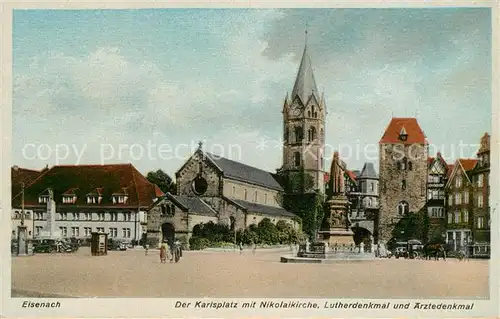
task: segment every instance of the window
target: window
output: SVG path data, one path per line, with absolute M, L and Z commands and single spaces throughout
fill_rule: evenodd
M 483 216 L 479 216 L 478 218 L 477 216 L 477 228 L 479 229 L 483 229 L 485 227 L 484 218 Z
M 410 162 L 412 161 L 408 162 L 408 170 L 411 171 L 412 171 L 412 162 Z
M 63 237 L 67 237 L 67 227 L 60 227 L 61 234 Z
M 398 161 L 397 164 L 397 170 L 401 170 L 401 162 Z
M 256 190 L 254 193 L 254 202 L 257 203 L 257 201 L 258 195 Z
M 60 213 L 60 220 L 67 220 L 67 213 Z
M 87 203 L 90 204 L 96 204 L 100 203 L 101 197 L 99 196 L 98 196 L 91 195 L 87 196 Z
M 117 228 L 109 228 L 109 237 L 113 238 L 117 237 Z
M 457 176 L 455 182 L 455 186 L 458 187 L 456 188 L 461 187 L 462 183 L 462 181 L 461 176 Z
M 100 233 L 104 233 L 105 232 L 105 228 L 103 227 L 98 227 L 97 226 L 96 231 Z
M 65 204 L 71 204 L 75 203 L 76 199 L 76 196 L 72 195 L 70 196 L 63 196 L 62 198 L 62 202 Z
M 284 134 L 284 139 L 286 143 L 288 140 L 289 135 L 289 131 L 288 126 L 286 129 L 285 127 Z
M 457 199 L 456 205 L 457 204 L 462 204 L 462 197 L 460 193 L 458 193 L 457 195 L 456 193 Z
M 123 220 L 126 221 L 131 221 L 131 214 L 130 212 L 126 212 L 124 213 L 123 214 Z M 167 206 L 167 214 L 171 213 L 169 211 L 169 206 Z
M 88 212 L 84 213 L 84 216 L 85 220 L 90 221 L 92 220 L 92 213 Z
M 42 204 L 46 204 L 48 201 L 48 196 L 46 195 L 41 195 L 43 196 L 39 196 L 39 203 Z
M 73 220 L 79 220 L 80 218 L 80 214 L 78 213 L 73 213 Z
M 244 192 L 244 200 L 247 200 L 247 189 L 245 189 Z
M 72 237 L 78 237 L 80 236 L 79 231 L 79 227 L 72 227 Z
M 463 213 L 463 222 L 466 222 L 466 224 L 469 220 L 469 214 L 467 210 L 464 210 Z
M 457 205 L 461 204 L 461 202 L 459 198 L 460 198 L 460 194 L 459 193 L 455 193 L 455 204 Z
M 295 139 L 296 143 L 300 143 L 302 141 L 303 137 L 303 131 L 302 127 L 298 126 L 296 126 L 294 130 L 295 135 Z
M 131 229 L 129 228 L 123 228 L 122 231 L 122 237 L 125 238 L 130 238 L 131 236 Z
M 113 212 L 111 213 L 110 214 L 110 220 L 113 221 L 118 221 L 118 213 L 114 212 Z
M 264 196 L 264 204 L 267 205 L 268 204 L 267 199 L 267 193 L 265 193 Z
M 453 204 L 453 196 L 450 194 L 448 197 L 448 206 L 452 206 Z
M 373 192 L 374 190 L 374 184 L 372 181 L 370 184 L 370 191 Z
M 234 185 L 232 188 L 232 193 L 233 197 L 235 194 L 235 190 L 236 192 L 235 187 Z
M 310 142 L 315 140 L 316 138 L 316 131 L 315 127 L 311 127 L 308 131 L 308 141 L 310 141 Z
M 401 188 L 402 190 L 406 190 L 406 185 L 407 187 L 406 180 L 402 180 Z
M 90 227 L 84 227 L 84 236 L 86 237 L 90 237 L 92 232 L 92 228 Z
M 452 224 L 453 220 L 452 222 L 452 214 L 450 213 L 447 214 L 448 220 L 448 224 Z
M 407 163 L 406 162 L 406 157 L 401 163 L 401 170 L 406 170 Z
M 442 218 L 443 216 L 443 208 L 441 207 L 432 207 L 430 208 L 429 209 L 429 216 L 431 217 L 438 218 Z
M 100 221 L 104 221 L 105 219 L 105 214 L 104 212 L 100 212 L 99 214 L 98 212 L 98 220 Z
M 483 174 L 479 174 L 478 177 L 478 181 L 477 185 L 478 184 L 477 186 L 479 187 L 483 187 L 483 182 L 484 176 Z
M 468 204 L 469 202 L 469 193 L 466 191 L 464 191 L 463 196 L 463 200 L 464 204 Z
M 36 226 L 35 229 L 35 236 L 39 236 L 41 233 L 43 229 L 43 226 Z
M 295 152 L 294 155 L 294 163 L 295 167 L 300 167 L 301 163 L 301 157 L 299 152 Z
M 113 196 L 113 202 L 114 204 L 118 203 L 119 204 L 123 204 L 127 202 L 128 197 L 124 195 L 117 195 Z
M 398 207 L 397 207 L 399 215 L 404 215 L 408 214 L 409 210 L 409 206 L 407 202 L 405 201 L 401 201 L 398 205 Z
M 456 224 L 460 223 L 460 214 L 457 210 L 455 213 L 455 222 Z
M 478 208 L 482 208 L 483 206 L 483 194 L 479 193 L 477 197 L 477 206 Z

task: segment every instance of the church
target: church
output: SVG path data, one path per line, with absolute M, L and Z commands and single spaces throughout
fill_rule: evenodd
M 200 142 L 199 147 L 176 173 L 177 195 L 167 193 L 149 207 L 147 219 L 147 241 L 153 247 L 164 240 L 169 241 L 176 237 L 188 245 L 194 225 L 210 222 L 228 224 L 232 230 L 244 229 L 253 224 L 258 224 L 263 218 L 269 218 L 274 224 L 283 219 L 298 228 L 301 218 L 281 207 L 281 199 L 285 191 L 284 186 L 277 175 L 266 171 L 206 152 Z M 286 96 L 282 107 L 283 125 L 283 160 L 281 170 L 285 175 L 303 171 L 310 176 L 313 190 L 325 191 L 325 174 L 323 153 L 325 140 L 325 122 L 326 110 L 324 95 L 319 95 L 306 43 L 302 56 L 292 93 Z

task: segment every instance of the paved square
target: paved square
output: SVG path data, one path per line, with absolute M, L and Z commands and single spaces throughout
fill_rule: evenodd
M 26 295 L 30 292 L 41 292 L 48 294 L 88 297 L 232 297 L 299 297 L 322 298 L 330 297 L 367 298 L 489 298 L 489 262 L 485 260 L 473 260 L 460 262 L 456 260 L 438 261 L 408 260 L 377 260 L 365 262 L 345 262 L 334 264 L 281 264 L 278 259 L 285 252 L 269 252 L 259 251 L 254 255 L 249 251 L 241 255 L 235 252 L 185 252 L 179 264 L 160 264 L 158 251 L 150 251 L 147 257 L 141 249 L 122 252 L 109 252 L 108 256 L 92 257 L 88 248 L 83 248 L 75 254 L 41 254 L 31 257 L 17 257 L 12 259 L 12 282 L 13 296 Z

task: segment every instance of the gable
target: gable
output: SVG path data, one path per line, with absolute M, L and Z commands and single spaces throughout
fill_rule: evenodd
M 423 131 L 415 118 L 392 118 L 381 139 L 379 143 L 382 144 L 425 144 L 427 143 L 425 135 Z M 402 131 L 406 132 L 408 135 L 406 140 L 402 141 L 399 137 Z

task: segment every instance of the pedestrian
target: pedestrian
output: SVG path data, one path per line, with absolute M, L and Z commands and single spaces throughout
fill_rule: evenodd
M 166 263 L 166 249 L 164 245 L 162 244 L 160 248 L 160 262 L 162 263 Z
M 145 246 L 145 256 L 149 255 L 148 254 L 149 246 L 147 243 Z
M 240 254 L 242 254 L 243 250 L 243 245 L 241 241 L 239 245 L 240 250 Z
M 253 249 L 252 250 L 254 255 L 255 255 L 257 246 L 256 243 L 253 243 Z

